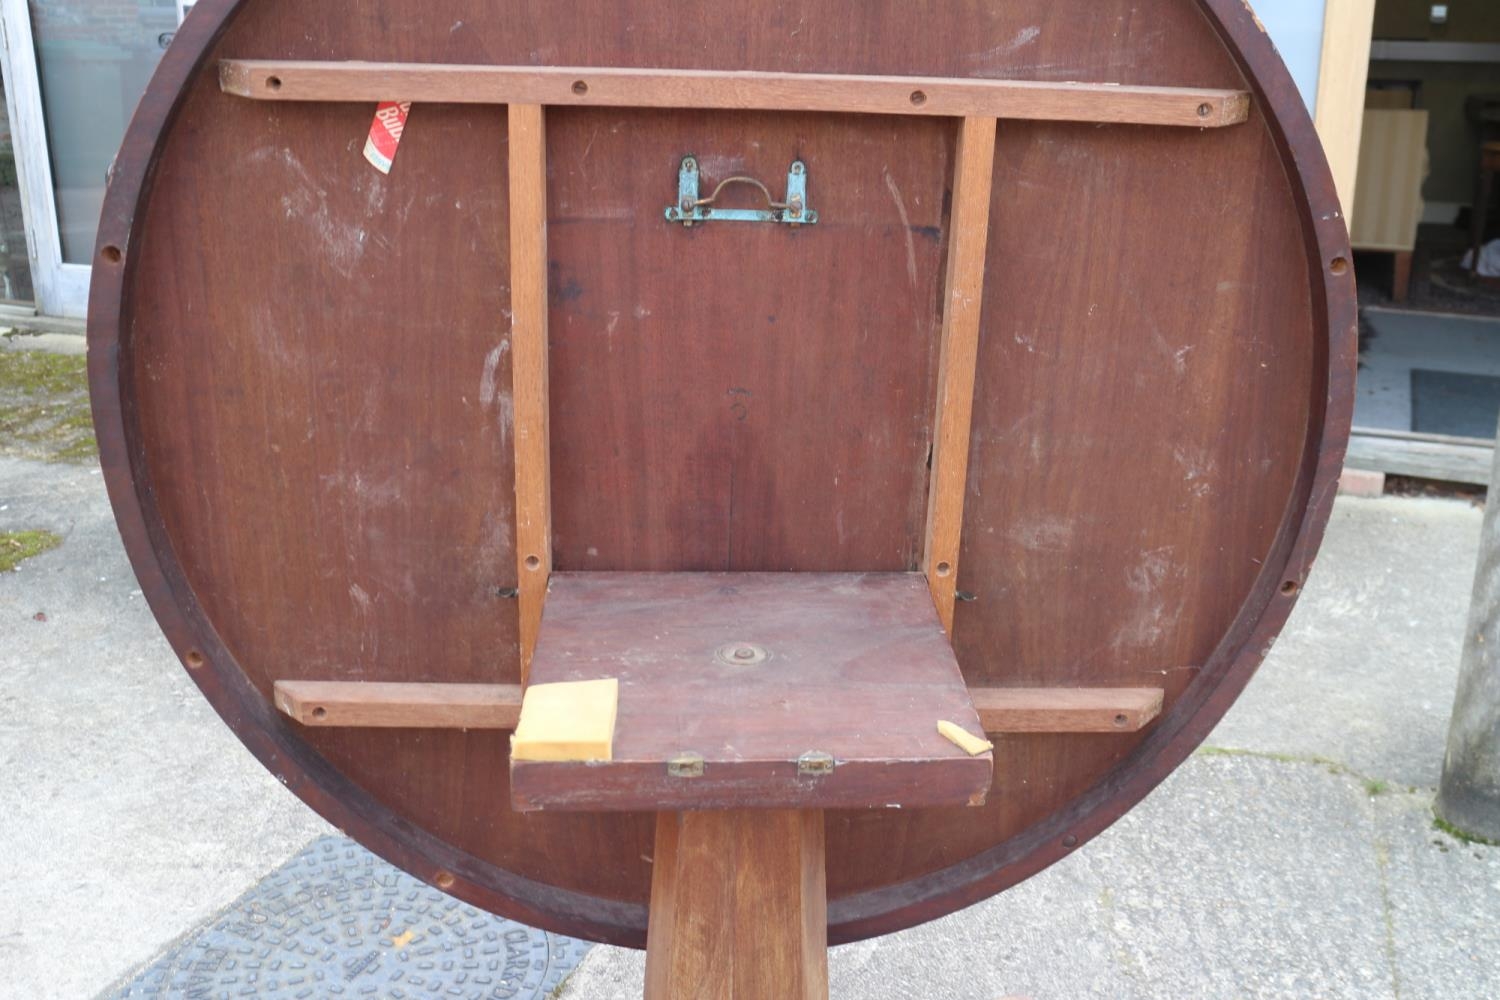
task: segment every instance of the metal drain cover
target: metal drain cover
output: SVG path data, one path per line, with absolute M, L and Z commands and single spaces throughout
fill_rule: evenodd
M 313 1000 L 329 997 L 430 998 L 483 998 L 487 1000 L 545 1000 L 589 950 L 588 943 L 534 929 L 482 912 L 414 879 L 346 839 L 330 836 L 319 839 L 243 896 L 205 928 L 189 936 L 123 988 L 117 997 L 259 998 Z

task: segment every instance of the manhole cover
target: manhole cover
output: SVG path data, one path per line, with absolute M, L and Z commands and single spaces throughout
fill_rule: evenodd
M 584 956 L 589 944 L 538 930 L 482 912 L 412 878 L 344 838 L 329 836 L 316 842 L 249 891 L 207 927 L 191 935 L 124 987 L 117 997 L 281 998 L 365 997 L 542 1000 L 551 994 Z

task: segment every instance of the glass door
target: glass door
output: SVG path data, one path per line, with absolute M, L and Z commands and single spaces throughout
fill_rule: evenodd
M 34 300 L 21 190 L 19 186 L 12 129 L 4 105 L 0 102 L 0 306 L 30 306 Z
M 135 106 L 190 3 L 180 0 L 0 0 L 5 38 L 3 60 L 21 202 L 30 235 L 30 268 L 38 310 L 46 314 L 81 317 L 86 311 L 89 268 L 108 170 Z

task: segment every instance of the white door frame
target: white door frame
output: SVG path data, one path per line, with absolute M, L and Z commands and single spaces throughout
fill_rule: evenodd
M 63 262 L 51 166 L 38 69 L 27 0 L 0 0 L 0 69 L 4 75 L 7 109 L 11 128 L 37 313 L 81 319 L 86 313 L 91 266 Z

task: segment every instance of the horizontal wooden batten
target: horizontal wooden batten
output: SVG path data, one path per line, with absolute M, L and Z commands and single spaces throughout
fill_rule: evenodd
M 521 685 L 497 684 L 357 682 L 298 680 L 278 680 L 274 686 L 275 707 L 298 722 L 310 726 L 388 728 L 513 729 L 518 721 L 522 696 Z
M 231 59 L 220 62 L 220 85 L 224 92 L 253 99 L 291 101 L 357 101 L 408 100 L 413 102 L 810 111 L 996 118 L 1221 128 L 1248 119 L 1249 93 L 1236 90 L 1008 80 L 651 69 L 493 66 L 456 64 L 241 60 Z
M 275 683 L 276 708 L 300 723 L 310 726 L 401 728 L 514 729 L 519 715 L 522 696 L 520 685 L 282 680 Z M 970 688 L 970 695 L 986 733 L 1138 732 L 1159 715 L 1164 702 L 1161 688 Z
M 1139 731 L 1159 715 L 1163 707 L 1164 691 L 1157 688 L 970 688 L 971 698 L 986 733 L 1090 733 Z

